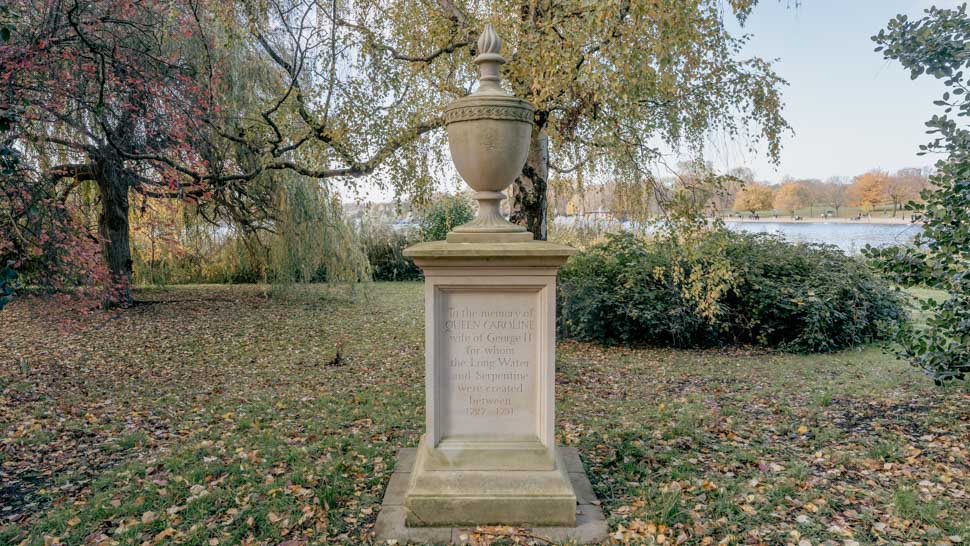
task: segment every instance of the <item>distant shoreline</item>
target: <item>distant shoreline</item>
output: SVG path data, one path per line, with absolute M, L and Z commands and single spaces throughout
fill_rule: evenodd
M 828 224 L 859 224 L 882 225 L 907 225 L 922 224 L 921 221 L 912 222 L 908 218 L 902 217 L 876 217 L 868 218 L 864 217 L 859 220 L 841 217 L 832 218 L 812 217 L 804 218 L 797 220 L 790 217 L 780 217 L 776 218 L 769 216 L 763 216 L 758 220 L 748 217 L 739 218 L 735 217 L 724 217 L 719 218 L 725 222 L 746 223 L 756 224 L 763 223 L 807 224 L 813 223 Z

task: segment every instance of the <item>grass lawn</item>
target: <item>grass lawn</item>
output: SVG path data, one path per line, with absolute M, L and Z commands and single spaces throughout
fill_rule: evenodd
M 51 303 L 23 298 L 1 312 L 5 327 L 0 347 L 0 544 L 259 544 L 368 543 L 398 447 L 415 446 L 423 427 L 423 307 L 420 283 L 376 284 L 350 298 L 346 292 L 317 286 L 291 299 L 270 299 L 253 286 L 188 287 L 139 291 L 136 297 L 149 302 L 123 312 L 70 316 Z M 966 384 L 939 389 L 916 371 L 874 347 L 830 355 L 800 356 L 741 350 L 700 352 L 602 347 L 569 342 L 559 344 L 557 379 L 557 430 L 560 444 L 578 447 L 617 541 L 652 544 L 933 544 L 970 543 L 970 392 Z

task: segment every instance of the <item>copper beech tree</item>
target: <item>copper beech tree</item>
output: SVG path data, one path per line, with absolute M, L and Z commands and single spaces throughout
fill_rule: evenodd
M 219 172 L 228 141 L 215 141 L 208 121 L 219 112 L 216 94 L 222 72 L 205 53 L 213 44 L 205 30 L 208 16 L 204 3 L 191 0 L 150 0 L 135 2 L 100 0 L 12 1 L 7 7 L 17 20 L 11 41 L 0 47 L 4 111 L 13 119 L 12 134 L 22 153 L 22 166 L 16 179 L 38 195 L 13 213 L 40 207 L 62 211 L 67 217 L 78 214 L 69 209 L 73 192 L 90 183 L 97 191 L 99 206 L 96 232 L 87 235 L 101 245 L 109 299 L 124 305 L 130 302 L 131 261 L 128 218 L 132 190 L 141 196 L 241 204 L 247 197 L 244 189 Z M 82 239 L 65 240 L 58 254 L 68 262 L 82 252 Z M 47 233 L 35 233 L 34 244 L 51 239 Z M 29 246 L 32 241 L 18 241 L 19 246 Z M 78 271 L 80 277 L 97 272 Z

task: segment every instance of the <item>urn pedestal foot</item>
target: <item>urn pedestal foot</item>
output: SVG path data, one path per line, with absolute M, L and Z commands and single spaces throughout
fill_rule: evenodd
M 500 202 L 505 199 L 505 194 L 501 192 L 481 191 L 475 193 L 473 197 L 479 202 L 479 213 L 472 221 L 457 227 L 447 234 L 447 242 L 452 243 L 504 243 L 529 242 L 533 240 L 533 234 L 520 225 L 513 224 L 503 217 L 500 211 Z

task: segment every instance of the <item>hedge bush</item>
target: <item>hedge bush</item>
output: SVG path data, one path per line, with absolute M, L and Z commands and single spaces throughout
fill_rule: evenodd
M 453 228 L 471 221 L 475 216 L 475 207 L 469 197 L 462 194 L 456 195 L 444 195 L 438 198 L 425 210 L 420 222 L 420 233 L 422 241 L 430 241 L 445 240 L 448 234 Z
M 693 252 L 686 252 L 670 237 L 647 240 L 628 234 L 610 235 L 605 242 L 573 257 L 560 272 L 558 295 L 560 308 L 558 325 L 560 337 L 614 344 L 646 344 L 677 347 L 705 347 L 744 344 L 772 347 L 791 352 L 828 352 L 887 338 L 906 317 L 902 295 L 869 269 L 863 261 L 848 256 L 833 246 L 787 242 L 774 235 L 737 233 L 719 230 L 704 235 Z M 704 282 L 708 276 L 720 281 Z
M 474 207 L 469 198 L 463 195 L 445 195 L 435 200 L 422 214 L 417 230 L 397 231 L 383 225 L 371 226 L 363 226 L 361 239 L 372 271 L 372 278 L 377 281 L 404 281 L 419 280 L 423 278 L 422 272 L 415 264 L 413 260 L 403 255 L 404 249 L 419 242 L 441 240 L 445 239 L 449 231 L 455 227 L 471 220 L 474 216 Z
M 371 268 L 373 281 L 407 281 L 418 280 L 422 279 L 422 273 L 411 258 L 405 257 L 403 253 L 404 249 L 418 242 L 417 238 L 407 232 L 396 231 L 386 225 L 365 229 L 361 237 L 362 244 Z

